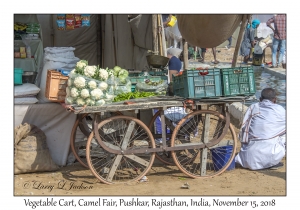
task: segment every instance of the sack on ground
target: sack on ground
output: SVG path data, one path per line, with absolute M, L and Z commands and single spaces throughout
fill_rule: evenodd
M 44 132 L 34 125 L 29 124 L 27 123 L 22 124 L 15 128 L 14 135 L 14 174 L 18 174 L 35 172 L 54 171 L 59 168 L 53 161 L 50 155 L 46 140 L 46 136 L 45 136 Z

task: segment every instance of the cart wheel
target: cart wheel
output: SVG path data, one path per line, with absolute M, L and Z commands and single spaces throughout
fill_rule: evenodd
M 167 109 L 169 118 L 165 117 L 166 131 L 167 135 L 172 135 L 177 123 L 181 120 L 179 119 L 178 118 L 178 113 L 182 113 L 183 107 L 171 107 Z M 154 115 L 151 120 L 149 124 L 149 130 L 152 131 L 157 134 L 161 134 L 161 125 L 160 120 L 161 112 L 158 110 Z M 156 152 L 155 155 L 158 160 L 168 165 L 175 165 L 170 151 L 166 152 Z M 161 141 L 161 137 L 157 138 L 158 137 L 154 137 L 156 147 L 160 147 L 162 145 Z M 166 143 L 169 148 L 171 144 L 171 138 L 167 138 L 167 139 Z M 155 127 L 158 126 L 158 128 Z
M 70 143 L 71 149 L 77 161 L 82 165 L 87 168 L 88 168 L 88 166 L 86 158 L 86 149 L 87 139 L 89 136 L 92 130 L 93 126 L 93 121 L 94 115 L 90 114 L 81 114 L 79 115 L 78 115 L 74 125 L 72 129 L 70 140 Z M 118 115 L 122 115 L 122 113 L 120 112 L 112 112 L 114 113 L 109 113 L 105 115 L 100 119 L 104 119 L 108 117 Z M 80 135 L 80 131 L 83 134 L 80 141 L 75 142 L 76 138 L 76 134 Z
M 101 148 L 100 142 L 113 149 L 125 151 L 128 149 L 151 148 L 155 148 L 155 145 L 153 137 L 150 131 L 143 122 L 133 117 L 125 116 L 115 116 L 104 120 L 99 123 L 97 132 L 95 140 L 94 139 L 94 132 L 91 133 L 88 139 L 86 152 L 88 165 L 93 174 L 101 181 L 108 184 L 132 181 L 136 181 L 140 179 L 150 170 L 155 158 L 155 153 L 142 153 L 127 155 L 120 155 L 107 152 Z M 94 124 L 98 124 L 95 121 Z
M 226 120 L 224 116 L 217 112 L 209 110 L 199 110 L 190 114 L 184 119 L 179 122 L 173 133 L 171 141 L 171 148 L 175 145 L 177 141 L 187 145 L 190 144 L 202 144 L 203 148 L 172 151 L 172 156 L 175 163 L 182 172 L 193 178 L 203 178 L 212 177 L 220 174 L 226 170 L 230 165 L 235 155 L 237 145 L 236 134 L 231 124 L 229 124 L 229 129 L 226 129 Z M 187 160 L 193 160 L 188 162 Z

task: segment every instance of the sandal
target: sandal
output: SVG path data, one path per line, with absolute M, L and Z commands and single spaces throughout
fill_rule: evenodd
M 216 64 L 220 63 L 220 62 L 216 60 L 212 63 Z
M 204 63 L 204 59 L 199 59 L 198 62 Z

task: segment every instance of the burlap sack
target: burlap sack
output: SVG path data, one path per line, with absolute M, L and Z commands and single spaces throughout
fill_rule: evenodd
M 204 15 L 196 14 L 181 14 L 177 16 L 178 26 L 181 34 L 184 39 L 191 45 L 200 47 L 205 48 L 209 48 L 216 47 L 221 44 L 229 38 L 235 31 L 241 22 L 242 20 L 242 15 L 236 14 L 230 14 L 232 15 L 224 14 L 208 14 Z
M 14 135 L 15 133 L 14 140 L 14 146 L 15 144 L 14 151 L 14 174 L 18 174 L 34 172 L 53 171 L 59 168 L 53 161 L 50 155 L 49 150 L 47 146 L 46 137 L 43 131 L 34 125 L 25 123 L 15 128 Z

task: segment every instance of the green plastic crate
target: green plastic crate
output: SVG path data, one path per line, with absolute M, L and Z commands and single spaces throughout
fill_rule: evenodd
M 147 73 L 151 76 L 164 76 L 168 75 L 168 70 L 162 70 L 160 71 L 147 71 Z M 134 72 L 129 72 L 129 77 L 133 77 L 144 76 L 144 74 L 145 72 L 138 73 Z
M 225 68 L 221 69 L 222 80 L 222 84 L 223 96 L 228 96 L 245 95 L 243 96 L 250 95 L 254 95 L 256 92 L 255 79 L 254 75 L 253 66 L 248 66 L 250 67 L 245 67 Z
M 129 72 L 129 77 L 135 77 L 140 76 L 141 73 L 133 72 Z
M 14 85 L 22 85 L 22 81 L 23 69 L 19 68 L 14 68 Z
M 203 98 L 218 97 L 222 95 L 220 69 L 211 69 L 209 70 L 189 70 L 183 71 L 182 75 L 178 76 L 173 76 L 173 91 L 174 95 L 186 98 Z
M 162 70 L 160 71 L 151 71 L 147 72 L 150 74 L 148 75 L 155 76 L 164 76 L 168 75 L 168 70 Z
M 132 84 L 131 89 L 132 93 L 133 92 L 135 91 L 135 87 L 138 82 L 143 82 L 147 79 L 151 79 L 149 80 L 157 82 L 156 81 L 164 80 L 168 80 L 168 77 L 166 76 L 147 76 L 149 77 L 142 76 L 139 76 L 135 77 L 129 77 L 130 80 Z

